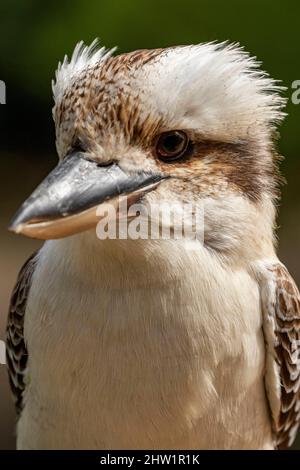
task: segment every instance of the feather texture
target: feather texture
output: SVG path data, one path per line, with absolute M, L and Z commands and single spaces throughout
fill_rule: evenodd
M 20 414 L 23 408 L 23 394 L 25 387 L 24 373 L 26 369 L 28 356 L 24 338 L 24 323 L 27 300 L 31 286 L 32 277 L 37 258 L 36 252 L 28 259 L 21 269 L 11 298 L 8 317 L 6 340 L 6 350 L 7 364 L 11 388 L 13 395 L 17 413 Z
M 267 266 L 262 289 L 263 299 L 264 330 L 267 347 L 267 357 L 266 390 L 269 398 L 273 421 L 273 426 L 276 444 L 280 449 L 288 447 L 294 442 L 300 419 L 300 294 L 292 278 L 284 265 L 278 262 Z
M 55 74 L 55 80 L 52 81 L 52 87 L 54 99 L 57 103 L 61 99 L 66 89 L 73 81 L 77 74 L 86 68 L 94 65 L 98 63 L 103 62 L 112 55 L 116 48 L 108 50 L 104 47 L 99 47 L 98 39 L 96 39 L 87 47 L 82 40 L 76 46 L 70 60 L 66 54 L 64 60 L 58 64 L 58 67 Z

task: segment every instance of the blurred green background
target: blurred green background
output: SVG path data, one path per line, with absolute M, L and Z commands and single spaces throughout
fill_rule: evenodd
M 65 53 L 70 54 L 78 41 L 82 39 L 89 44 L 96 36 L 108 48 L 117 45 L 119 53 L 140 48 L 151 48 L 181 44 L 197 43 L 215 40 L 227 40 L 239 42 L 262 62 L 263 68 L 287 87 L 285 95 L 288 99 L 288 116 L 281 128 L 280 152 L 286 157 L 281 167 L 289 183 L 284 187 L 278 225 L 279 245 L 279 254 L 300 285 L 300 225 L 299 216 L 300 198 L 299 179 L 300 161 L 299 156 L 300 138 L 299 134 L 300 106 L 291 102 L 293 80 L 300 80 L 299 30 L 300 0 L 226 0 L 126 0 L 122 1 L 112 0 L 64 0 L 48 2 L 33 0 L 0 0 L 0 79 L 6 83 L 7 105 L 0 105 L 0 173 L 1 177 L 0 224 L 1 261 L 0 266 L 0 299 L 1 303 L 0 338 L 4 340 L 4 329 L 10 292 L 21 264 L 40 243 L 11 235 L 6 230 L 9 219 L 22 201 L 56 163 L 55 140 L 51 114 L 52 100 L 51 83 L 58 61 L 62 59 Z M 5 367 L 0 365 L 0 448 L 14 448 L 14 414 L 9 395 Z

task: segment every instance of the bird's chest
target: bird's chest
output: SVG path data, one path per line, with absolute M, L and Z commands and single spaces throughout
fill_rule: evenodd
M 146 446 L 148 438 L 155 446 L 175 445 L 177 440 L 213 407 L 223 386 L 222 380 L 216 371 L 230 357 L 241 370 L 236 372 L 236 382 L 232 381 L 232 393 L 241 376 L 246 359 L 241 334 L 256 348 L 257 334 L 260 324 L 258 309 L 258 297 L 255 287 L 247 276 L 229 278 L 215 273 L 203 272 L 198 264 L 192 271 L 184 270 L 165 281 L 161 276 L 144 284 L 142 273 L 125 286 L 96 285 L 76 280 L 72 277 L 53 276 L 48 290 L 42 289 L 42 278 L 47 274 L 42 268 L 34 285 L 26 321 L 27 340 L 30 353 L 28 399 L 32 414 L 46 411 L 50 429 L 69 425 L 71 438 L 70 445 L 104 447 L 125 447 Z M 252 366 L 257 369 L 260 360 L 259 356 Z M 165 440 L 172 428 L 172 441 Z M 251 376 L 246 369 L 245 376 L 251 381 Z M 230 373 L 223 370 L 223 378 Z

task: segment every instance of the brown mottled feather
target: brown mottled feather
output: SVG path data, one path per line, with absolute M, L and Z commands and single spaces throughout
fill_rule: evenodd
M 17 414 L 21 413 L 23 406 L 22 399 L 25 386 L 24 373 L 27 363 L 28 355 L 24 339 L 24 323 L 27 301 L 31 285 L 32 277 L 37 257 L 37 252 L 28 259 L 21 269 L 14 289 L 12 294 L 8 316 L 7 330 L 6 335 L 6 357 L 10 384 L 16 408 Z
M 282 264 L 278 264 L 269 268 L 272 276 L 272 280 L 275 284 L 275 296 L 274 300 L 269 307 L 269 314 L 274 317 L 275 336 L 274 353 L 280 377 L 280 412 L 278 418 L 273 423 L 277 448 L 282 449 L 289 447 L 295 438 L 300 419 L 300 295 L 296 285 L 286 268 Z

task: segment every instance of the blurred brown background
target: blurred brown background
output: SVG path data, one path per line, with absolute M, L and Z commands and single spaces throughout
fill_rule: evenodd
M 296 0 L 243 0 L 171 0 L 92 0 L 88 2 L 63 0 L 48 2 L 33 0 L 1 0 L 0 11 L 0 79 L 6 83 L 7 105 L 0 105 L 0 173 L 1 177 L 0 222 L 1 261 L 0 266 L 0 297 L 1 305 L 0 328 L 0 339 L 4 339 L 4 333 L 9 297 L 21 264 L 39 246 L 38 242 L 9 234 L 6 229 L 9 220 L 19 205 L 56 163 L 55 141 L 51 115 L 52 100 L 50 83 L 58 62 L 66 53 L 70 54 L 76 42 L 82 39 L 89 43 L 97 36 L 106 47 L 118 46 L 120 52 L 136 49 L 219 40 L 239 41 L 250 52 L 261 60 L 264 68 L 275 78 L 280 79 L 287 88 L 286 95 L 289 101 L 287 109 L 289 115 L 281 129 L 280 151 L 286 158 L 282 165 L 282 171 L 289 182 L 284 188 L 279 220 L 279 254 L 300 286 L 300 222 L 299 218 L 300 198 L 299 178 L 300 162 L 299 155 L 300 141 L 299 130 L 300 106 L 291 102 L 293 80 L 300 80 L 299 31 L 300 2 Z M 14 413 L 9 394 L 5 366 L 0 365 L 0 449 L 14 448 Z M 300 438 L 295 447 L 300 449 Z

